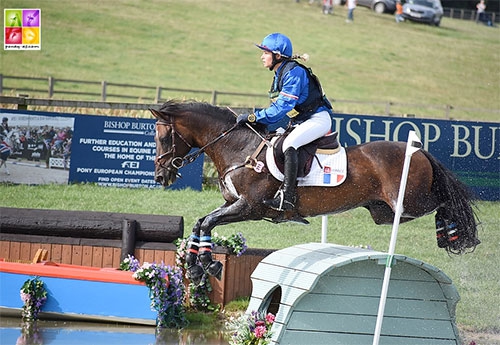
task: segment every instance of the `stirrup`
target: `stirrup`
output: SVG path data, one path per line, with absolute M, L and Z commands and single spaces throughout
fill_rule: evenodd
M 280 188 L 276 193 L 273 199 L 265 200 L 264 203 L 266 205 L 277 211 L 281 211 L 291 210 L 295 208 L 295 205 L 291 202 L 285 199 L 284 195 L 284 191 Z

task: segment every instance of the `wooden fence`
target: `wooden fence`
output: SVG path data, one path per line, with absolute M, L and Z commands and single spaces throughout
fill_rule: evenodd
M 443 8 L 444 16 L 453 19 L 476 21 L 478 17 L 476 10 L 467 9 L 449 8 Z M 500 20 L 500 17 L 494 12 L 489 11 L 485 11 L 485 16 L 490 19 L 493 24 Z
M 100 101 L 70 100 L 29 97 L 25 95 L 11 96 L 0 96 L 0 108 L 3 105 L 14 105 L 17 109 L 32 110 L 48 110 L 39 108 L 45 108 L 49 107 L 70 108 L 70 112 L 76 113 L 78 109 L 90 108 L 97 109 L 135 111 L 145 111 L 151 107 L 158 107 L 159 104 L 155 102 L 136 102 L 130 103 L 122 102 Z M 382 110 L 377 114 L 389 116 L 392 116 L 394 111 L 399 112 L 401 116 L 414 117 L 426 117 L 422 115 L 427 110 L 434 117 L 439 113 L 443 114 L 443 118 L 448 120 L 459 116 L 455 115 L 461 113 L 488 114 L 500 114 L 500 109 L 475 108 L 455 107 L 451 105 L 439 105 L 411 103 L 361 101 L 353 100 L 329 99 L 335 103 L 343 103 L 361 107 L 372 106 Z M 252 111 L 256 106 L 234 106 L 233 110 L 239 110 L 242 112 Z M 0 75 L 0 83 L 7 77 Z M 363 114 L 361 111 L 357 114 Z
M 131 253 L 141 262 L 163 262 L 167 265 L 175 266 L 176 245 L 172 243 L 172 236 L 182 237 L 182 231 L 179 235 L 179 226 L 183 226 L 182 217 L 151 215 L 138 215 L 96 212 L 17 209 L 13 208 L 0 208 L 0 257 L 9 261 L 30 262 L 40 249 L 44 249 L 48 252 L 47 260 L 58 263 L 107 268 L 118 268 L 125 253 L 124 239 L 117 235 L 126 220 L 135 219 L 138 224 L 137 236 Z M 230 254 L 225 248 L 215 247 L 214 258 L 224 263 L 221 281 L 210 278 L 213 290 L 209 296 L 213 303 L 224 305 L 237 298 L 250 296 L 252 288 L 250 275 L 261 260 L 273 250 L 248 249 L 240 258 Z M 90 227 L 93 223 L 96 229 L 92 232 Z M 163 223 L 164 231 L 160 230 Z
M 104 102 L 110 99 L 127 99 L 140 100 L 146 102 L 161 103 L 172 96 L 165 96 L 166 92 L 173 92 L 177 94 L 190 95 L 196 95 L 200 94 L 210 98 L 211 104 L 218 104 L 218 96 L 224 95 L 231 96 L 239 96 L 257 98 L 267 101 L 268 97 L 264 94 L 257 94 L 217 91 L 219 90 L 204 90 L 173 88 L 160 86 L 151 86 L 116 83 L 105 81 L 93 81 L 77 80 L 57 78 L 50 76 L 46 78 L 36 77 L 11 76 L 0 74 L 0 94 L 14 90 L 18 93 L 25 93 L 46 94 L 48 98 L 60 95 L 88 96 L 99 99 Z M 86 88 L 94 91 L 81 91 L 82 86 L 90 86 Z M 70 88 L 75 85 L 78 90 Z M 9 80 L 14 81 L 14 83 L 6 82 Z M 23 81 L 29 82 L 27 84 L 21 82 Z

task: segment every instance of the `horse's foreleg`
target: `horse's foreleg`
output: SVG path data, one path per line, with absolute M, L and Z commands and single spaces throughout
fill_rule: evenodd
M 187 278 L 191 280 L 196 285 L 200 283 L 202 278 L 204 274 L 204 270 L 198 263 L 198 258 L 200 243 L 200 225 L 204 218 L 197 221 L 197 223 L 193 229 L 192 233 L 188 240 L 186 259 L 185 259 L 187 266 Z
M 212 253 L 212 249 L 211 232 L 213 228 L 219 225 L 243 220 L 242 215 L 247 213 L 246 210 L 249 206 L 245 199 L 240 199 L 231 205 L 226 204 L 219 208 L 213 211 L 208 215 L 198 221 L 200 237 L 199 252 L 198 257 L 205 271 L 220 280 L 222 275 L 223 264 L 216 260 L 213 260 Z

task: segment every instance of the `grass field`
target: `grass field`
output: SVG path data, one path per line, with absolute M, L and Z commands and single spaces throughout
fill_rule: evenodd
M 492 28 L 466 21 L 444 18 L 439 28 L 407 22 L 397 24 L 392 15 L 378 15 L 365 8 L 358 7 L 355 12 L 355 24 L 345 24 L 346 11 L 344 7 L 336 7 L 333 15 L 323 15 L 317 5 L 311 6 L 304 0 L 299 3 L 289 0 L 251 0 L 235 2 L 228 0 L 187 0 L 109 1 L 87 0 L 81 1 L 59 0 L 2 0 L 3 8 L 42 8 L 42 51 L 2 51 L 0 62 L 2 74 L 63 78 L 194 89 L 266 94 L 273 75 L 261 65 L 259 51 L 253 45 L 270 32 L 281 30 L 293 39 L 295 53 L 308 53 L 311 57 L 309 64 L 322 81 L 326 94 L 332 99 L 379 102 L 400 102 L 410 104 L 450 105 L 471 110 L 451 113 L 460 120 L 499 121 L 499 112 L 479 112 L 479 108 L 500 110 L 500 36 L 498 28 Z M 359 103 L 338 103 L 334 106 L 338 112 L 378 114 L 385 112 L 385 104 L 371 105 Z M 408 106 L 390 108 L 395 115 L 409 113 L 424 117 L 444 118 L 444 110 Z M 225 95 L 220 102 L 248 106 L 248 99 Z M 265 97 L 255 101 L 257 106 L 265 106 Z M 172 92 L 168 97 L 186 97 L 186 95 Z
M 500 236 L 500 221 L 498 215 L 499 203 L 487 202 L 478 202 L 478 214 L 482 222 L 479 234 L 482 243 L 477 248 L 475 252 L 460 256 L 448 256 L 444 250 L 436 247 L 434 217 L 430 215 L 401 225 L 399 231 L 396 252 L 407 256 L 416 258 L 440 268 L 452 279 L 462 297 L 457 308 L 457 321 L 462 329 L 477 332 L 500 333 L 500 311 L 498 307 L 498 297 L 500 293 L 500 271 L 498 267 Z M 183 215 L 185 223 L 185 236 L 189 235 L 190 229 L 199 217 L 203 216 L 222 204 L 223 200 L 218 191 L 208 190 L 201 192 L 191 191 L 136 190 L 99 187 L 92 185 L 73 185 L 17 186 L 0 184 L 0 207 L 10 207 L 100 211 L 130 213 Z M 311 225 L 286 224 L 276 225 L 264 221 L 238 223 L 217 227 L 214 231 L 226 236 L 241 231 L 247 239 L 249 246 L 255 248 L 273 248 L 278 249 L 301 243 L 321 242 L 321 217 L 310 218 Z M 376 226 L 365 209 L 357 209 L 342 214 L 329 216 L 328 242 L 351 246 L 368 245 L 379 251 L 387 252 L 392 228 L 391 226 Z

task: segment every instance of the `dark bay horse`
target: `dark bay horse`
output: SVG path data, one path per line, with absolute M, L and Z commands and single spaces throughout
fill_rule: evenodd
M 204 152 L 211 158 L 219 174 L 219 186 L 226 203 L 197 221 L 189 241 L 187 262 L 189 279 L 197 282 L 205 272 L 220 278 L 222 264 L 211 259 L 211 230 L 218 225 L 249 220 L 270 220 L 274 222 L 301 220 L 305 217 L 338 213 L 358 207 L 367 208 L 376 224 L 393 224 L 406 148 L 406 142 L 375 141 L 346 148 L 348 163 L 348 171 L 346 181 L 337 187 L 298 187 L 296 209 L 283 213 L 267 207 L 262 201 L 273 197 L 281 183 L 265 170 L 260 173 L 245 166 L 246 158 L 255 154 L 264 137 L 269 134 L 264 127 L 253 126 L 254 130 L 236 124 L 235 117 L 231 110 L 197 102 L 168 101 L 158 110 L 150 110 L 157 119 L 155 139 L 156 143 L 155 180 L 166 187 L 174 182 L 181 167 L 191 162 Z M 419 149 L 412 157 L 403 206 L 404 210 L 400 221 L 405 222 L 436 211 L 436 223 L 438 246 L 444 248 L 450 253 L 461 254 L 480 243 L 477 237 L 477 226 L 471 198 L 466 186 L 428 152 Z M 256 158 L 265 163 L 265 148 Z M 189 154 L 192 148 L 200 149 Z

